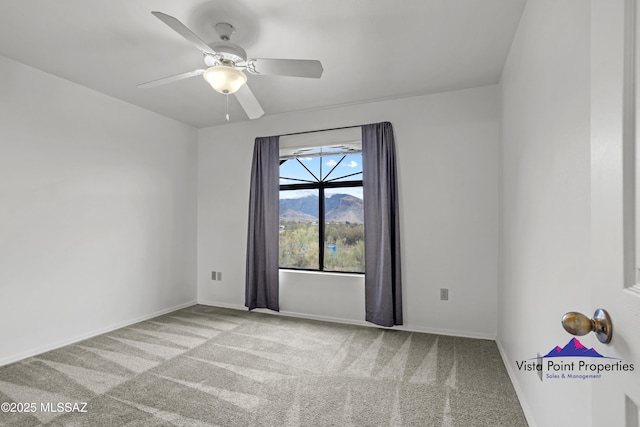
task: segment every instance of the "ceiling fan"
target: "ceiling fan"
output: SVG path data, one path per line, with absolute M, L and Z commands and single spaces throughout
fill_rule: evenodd
M 140 84 L 138 87 L 149 88 L 200 75 L 218 92 L 226 95 L 235 94 L 238 101 L 250 119 L 257 119 L 265 113 L 258 101 L 246 83 L 247 78 L 243 71 L 256 75 L 275 75 L 314 78 L 320 78 L 323 71 L 322 63 L 317 60 L 275 59 L 248 59 L 245 50 L 230 41 L 231 36 L 235 30 L 230 23 L 217 23 L 214 29 L 218 32 L 221 41 L 206 43 L 176 18 L 157 11 L 151 13 L 198 48 L 204 56 L 204 63 L 208 68 L 195 70 L 166 77 Z

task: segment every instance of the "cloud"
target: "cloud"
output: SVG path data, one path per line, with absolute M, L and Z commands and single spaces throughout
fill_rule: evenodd
M 341 166 L 352 168 L 356 168 L 358 165 L 358 163 L 352 160 L 348 163 L 342 163 Z M 331 159 L 325 163 L 327 166 L 332 167 L 338 164 L 337 163 L 335 160 Z
M 300 198 L 308 196 L 317 196 L 318 194 L 317 190 L 291 190 L 289 191 L 280 191 L 279 194 L 279 198 L 282 199 L 291 199 Z

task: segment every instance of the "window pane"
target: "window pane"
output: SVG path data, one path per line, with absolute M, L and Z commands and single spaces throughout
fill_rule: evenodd
M 325 194 L 325 249 L 323 269 L 329 271 L 356 272 L 364 272 L 364 214 L 362 194 L 362 187 L 350 188 L 326 189 Z
M 289 184 L 305 182 L 318 182 L 320 175 L 320 158 L 301 158 L 299 159 L 289 159 L 280 165 L 280 184 Z
M 318 223 L 319 213 L 318 190 L 292 190 L 290 191 L 280 191 L 279 266 L 283 268 L 319 269 L 319 227 Z
M 357 180 L 362 180 L 362 155 L 358 153 L 344 156 L 339 155 L 333 156 L 327 156 L 322 158 L 323 163 L 322 167 L 323 177 L 323 181 L 334 181 Z

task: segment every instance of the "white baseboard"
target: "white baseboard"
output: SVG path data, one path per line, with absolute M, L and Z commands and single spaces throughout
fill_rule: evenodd
M 506 353 L 499 339 L 496 339 L 496 343 L 500 354 L 512 384 L 513 384 L 515 390 L 524 414 L 526 420 L 529 426 L 530 427 L 536 427 L 537 425 L 534 419 L 533 414 L 527 403 L 522 389 L 520 386 L 514 371 L 512 361 L 508 360 Z
M 363 320 L 359 320 L 317 315 L 286 311 L 281 311 L 277 312 L 266 309 L 254 309 L 255 312 L 277 315 L 336 323 L 370 327 L 382 328 L 382 327 Z M 410 325 L 402 325 L 400 326 L 395 326 L 391 329 L 398 330 L 404 330 L 410 332 L 414 332 L 470 338 L 496 340 L 496 335 L 478 333 L 463 331 L 447 330 L 431 328 L 418 327 Z M 202 300 L 198 300 L 198 304 L 247 311 L 246 306 Z
M 41 347 L 29 350 L 25 352 L 0 359 L 0 366 L 2 366 L 44 353 L 53 350 L 69 345 L 118 329 L 159 316 L 184 308 L 196 305 L 197 301 L 192 301 L 182 304 L 128 320 L 103 328 L 79 335 Z

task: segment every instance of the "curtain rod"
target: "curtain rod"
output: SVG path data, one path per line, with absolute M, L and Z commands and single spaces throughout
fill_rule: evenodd
M 277 136 L 281 136 L 279 137 L 287 136 L 291 136 L 305 134 L 321 132 L 338 130 L 345 129 L 356 128 L 368 125 L 369 124 L 365 124 L 361 125 L 356 125 L 339 127 L 323 129 L 304 131 L 290 133 L 278 135 L 274 135 Z

